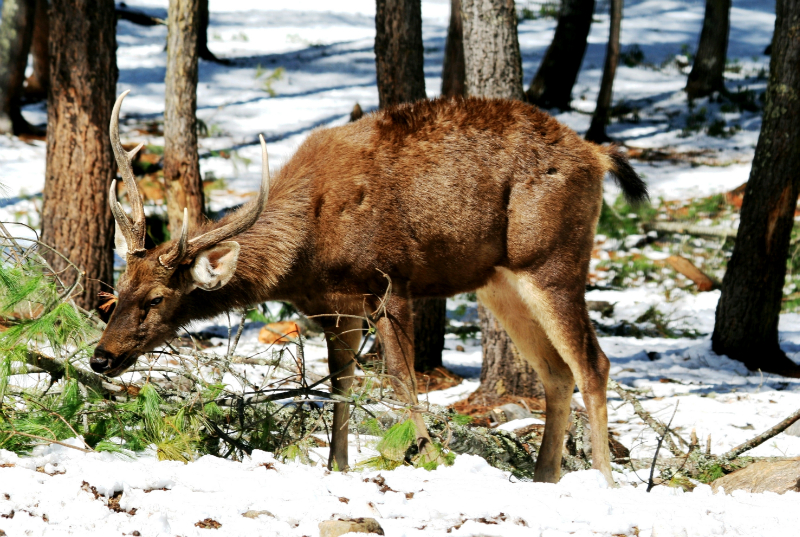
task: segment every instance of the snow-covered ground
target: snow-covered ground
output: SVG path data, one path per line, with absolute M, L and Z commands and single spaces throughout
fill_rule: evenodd
M 192 463 L 158 462 L 152 453 L 126 458 L 109 454 L 87 454 L 61 446 L 48 446 L 25 458 L 0 449 L 0 529 L 9 535 L 201 535 L 318 535 L 317 523 L 338 515 L 377 518 L 388 535 L 535 535 L 748 536 L 796 534 L 800 521 L 797 493 L 713 495 L 705 485 L 689 493 L 662 486 L 647 494 L 635 475 L 618 467 L 619 488 L 609 490 L 596 472 L 575 472 L 556 485 L 518 482 L 474 456 L 458 456 L 454 466 L 433 471 L 405 468 L 381 473 L 390 490 L 381 493 L 373 471 L 330 473 L 321 465 L 284 464 L 259 451 L 241 463 L 206 456 Z M 211 194 L 212 209 L 232 205 L 257 188 L 259 176 L 257 133 L 266 134 L 273 167 L 286 160 L 313 128 L 343 124 L 356 101 L 367 111 L 377 108 L 373 45 L 375 3 L 371 0 L 278 2 L 245 0 L 211 1 L 210 49 L 234 64 L 226 67 L 201 61 L 197 112 L 210 134 L 200 139 L 202 173 L 224 179 L 226 187 Z M 657 150 L 681 158 L 633 163 L 648 181 L 654 198 L 680 199 L 729 191 L 747 180 L 760 125 L 759 113 L 730 111 L 704 98 L 690 107 L 683 92 L 688 54 L 696 48 L 705 4 L 699 0 L 633 0 L 626 3 L 622 31 L 623 53 L 637 45 L 645 56 L 639 65 L 619 67 L 614 88 L 615 104 L 626 104 L 623 120 L 611 123 L 608 133 L 630 147 Z M 709 340 L 719 293 L 672 293 L 667 301 L 661 288 L 642 287 L 620 291 L 591 291 L 586 298 L 616 304 L 610 321 L 633 321 L 653 305 L 674 323 L 705 334 L 699 338 L 601 337 L 601 345 L 612 361 L 612 378 L 641 390 L 644 408 L 666 421 L 676 411 L 673 426 L 687 438 L 693 428 L 702 442 L 710 435 L 713 453 L 720 453 L 761 432 L 800 407 L 800 381 L 747 371 L 741 364 L 712 354 Z M 163 145 L 163 138 L 134 129 L 163 120 L 166 29 L 118 22 L 119 91 L 133 89 L 123 108 L 123 141 Z M 769 58 L 761 53 L 771 40 L 774 21 L 773 0 L 734 0 L 731 15 L 728 87 L 763 91 Z M 0 183 L 7 189 L 0 203 L 0 219 L 38 225 L 45 166 L 45 143 L 0 136 Z M 608 16 L 598 12 L 573 98 L 573 110 L 555 115 L 580 132 L 588 127 L 602 72 Z M 429 97 L 439 93 L 442 57 L 449 13 L 449 0 L 423 0 L 426 84 Z M 444 365 L 468 378 L 461 385 L 425 396 L 431 404 L 450 404 L 477 388 L 481 359 L 477 343 L 448 339 Z M 636 458 L 652 455 L 655 436 L 613 392 L 609 392 L 609 425 Z M 523 20 L 518 27 L 526 82 L 530 81 L 552 37 L 554 19 Z M 780 334 L 783 350 L 800 362 L 800 315 L 788 314 L 781 317 Z M 752 452 L 760 456 L 800 456 L 800 437 L 781 434 Z M 324 371 L 324 343 L 310 340 L 305 351 L 309 368 Z M 130 0 L 127 6 L 165 18 L 166 0 Z M 255 326 L 244 332 L 239 352 L 250 354 L 263 351 Z M 112 512 L 90 490 L 109 496 L 122 492 L 120 508 L 137 513 Z M 44 105 L 32 105 L 24 110 L 28 121 L 41 124 L 46 120 Z M 724 120 L 726 138 L 708 135 L 710 123 Z M 208 517 L 222 524 L 215 530 L 194 526 Z M 269 511 L 256 518 L 242 517 L 246 511 Z

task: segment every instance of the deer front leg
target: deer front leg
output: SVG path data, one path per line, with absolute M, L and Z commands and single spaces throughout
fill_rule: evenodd
M 344 318 L 324 318 L 323 324 L 328 350 L 328 359 L 330 374 L 342 371 L 331 378 L 333 393 L 339 395 L 348 395 L 352 385 L 355 368 L 354 358 L 361 340 L 361 332 L 362 324 L 360 319 Z M 345 403 L 334 403 L 333 420 L 328 468 L 342 470 L 348 468 L 348 451 L 349 405 Z
M 376 322 L 377 329 L 383 341 L 385 367 L 397 399 L 410 405 L 418 405 L 416 380 L 414 366 L 413 320 L 410 299 L 406 293 L 398 292 L 397 288 L 401 287 L 395 282 L 395 290 L 385 303 L 385 311 L 381 312 Z M 435 461 L 439 456 L 439 452 L 432 443 L 421 414 L 416 411 L 411 411 L 411 418 L 416 426 L 417 444 L 424 462 Z

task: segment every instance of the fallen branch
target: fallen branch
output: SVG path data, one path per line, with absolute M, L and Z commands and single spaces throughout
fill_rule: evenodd
M 754 448 L 780 433 L 799 420 L 800 420 L 800 409 L 774 426 L 761 434 L 737 446 L 720 456 L 720 459 L 727 460 L 731 460 L 737 457 L 743 453 Z
M 95 391 L 101 393 L 108 391 L 117 393 L 125 391 L 125 387 L 120 383 L 104 379 L 100 376 L 77 367 L 70 363 L 69 376 L 73 376 L 78 382 Z M 65 364 L 54 358 L 29 349 L 25 360 L 28 364 L 38 368 L 48 373 L 56 380 L 67 376 L 66 368 Z
M 698 291 L 703 292 L 711 291 L 720 287 L 719 283 L 714 280 L 704 273 L 689 260 L 679 255 L 671 255 L 666 259 L 666 263 L 670 265 L 675 271 L 683 275 L 694 283 L 697 287 Z
M 736 239 L 738 229 L 715 226 L 702 226 L 677 222 L 653 222 L 644 224 L 644 229 L 648 231 L 652 230 L 672 233 L 676 233 L 692 235 L 717 237 L 725 239 L 730 238 Z

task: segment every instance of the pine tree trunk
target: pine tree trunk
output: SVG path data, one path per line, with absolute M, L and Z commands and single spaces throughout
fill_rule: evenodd
M 570 109 L 571 91 L 577 79 L 583 57 L 585 52 L 595 4 L 595 0 L 563 0 L 554 37 L 527 92 L 528 101 L 541 107 L 549 108 Z
M 537 374 L 531 365 L 520 356 L 516 347 L 494 315 L 480 304 L 478 309 L 481 332 L 481 341 L 483 353 L 483 360 L 480 379 L 481 383 L 479 390 L 484 395 L 501 397 L 507 395 L 536 398 L 544 398 L 544 389 Z
M 2 5 L 2 11 L 0 23 L 0 133 L 18 133 L 25 129 L 26 122 L 22 117 L 20 107 L 20 101 L 24 76 L 32 35 L 35 0 L 5 0 Z
M 516 14 L 513 0 L 462 0 L 462 11 L 464 19 L 464 38 L 466 85 L 470 96 L 479 96 L 515 99 L 523 98 L 522 81 L 522 72 L 516 28 Z M 543 391 L 538 376 L 531 366 L 520 357 L 514 344 L 493 315 L 480 304 L 478 308 L 482 337 L 483 360 L 480 391 L 482 395 L 490 396 L 490 400 L 496 396 L 511 395 L 527 397 L 542 397 Z
M 712 338 L 713 350 L 745 363 L 747 368 L 800 376 L 800 369 L 779 349 L 778 324 L 790 237 L 800 186 L 800 68 L 800 0 L 778 0 L 772 56 L 761 130 L 741 212 L 741 221 L 734 250 L 723 281 L 721 298 L 717 307 L 715 329 Z
M 109 141 L 109 122 L 115 98 L 117 76 L 116 57 L 116 20 L 113 0 L 53 0 L 50 13 L 50 42 L 51 76 L 48 97 L 47 157 L 42 216 L 42 240 L 67 257 L 84 272 L 81 282 L 84 292 L 77 297 L 77 304 L 87 309 L 94 309 L 99 303 L 98 292 L 108 292 L 113 284 L 113 243 L 114 225 L 108 202 L 109 187 L 117 169 Z M 60 256 L 45 250 L 44 255 L 68 286 L 76 280 L 76 274 Z
M 439 298 L 421 298 L 413 300 L 415 359 L 415 370 L 423 372 L 442 366 L 442 351 L 444 347 L 446 316 L 446 300 Z
M 709 95 L 716 91 L 724 91 L 724 69 L 725 65 L 729 32 L 731 0 L 706 0 L 706 7 L 703 26 L 697 52 L 691 73 L 688 78 L 686 89 L 689 99 L 693 99 Z
M 497 98 L 523 99 L 521 59 L 517 34 L 517 17 L 513 0 L 462 0 L 463 36 L 466 90 L 468 95 Z
M 168 28 L 164 138 L 164 178 L 167 189 L 169 228 L 172 238 L 179 234 L 182 225 L 184 208 L 188 208 L 190 228 L 200 226 L 204 221 L 204 200 L 202 182 L 200 175 L 197 142 L 197 123 L 196 118 L 198 69 L 197 40 L 199 24 L 198 3 L 202 0 L 170 0 L 168 15 Z
M 598 97 L 596 109 L 593 115 L 591 124 L 586 136 L 587 140 L 599 143 L 610 141 L 606 133 L 606 125 L 608 124 L 612 100 L 613 83 L 620 52 L 620 34 L 623 6 L 623 0 L 610 0 L 610 30 L 601 85 Z
M 209 0 L 199 0 L 198 6 L 199 10 L 198 15 L 199 19 L 198 28 L 197 48 L 199 58 L 204 60 L 222 64 L 230 64 L 228 60 L 221 59 L 215 56 L 208 48 L 208 26 L 210 21 L 209 6 Z
M 426 98 L 423 64 L 423 53 L 421 11 L 421 0 L 377 0 L 375 49 L 377 78 L 380 108 L 406 102 L 412 102 Z
M 443 66 L 441 95 L 450 97 L 466 95 L 465 80 L 465 71 L 463 37 L 463 27 L 460 0 L 451 0 L 451 13 L 446 43 Z
M 30 100 L 46 99 L 50 73 L 49 72 L 48 43 L 49 37 L 48 0 L 35 0 L 35 9 L 31 50 L 33 73 L 26 79 L 25 97 Z

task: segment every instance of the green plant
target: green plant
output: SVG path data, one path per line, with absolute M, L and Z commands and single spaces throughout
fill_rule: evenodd
M 274 97 L 278 94 L 273 87 L 274 83 L 282 80 L 286 70 L 282 67 L 275 68 L 271 73 L 267 74 L 265 69 L 259 64 L 256 69 L 256 73 L 255 78 L 261 81 L 262 85 L 262 89 L 270 95 L 270 97 Z
M 641 48 L 637 44 L 633 44 L 620 53 L 619 58 L 619 62 L 628 67 L 636 67 L 642 65 L 645 61 L 645 55 Z

